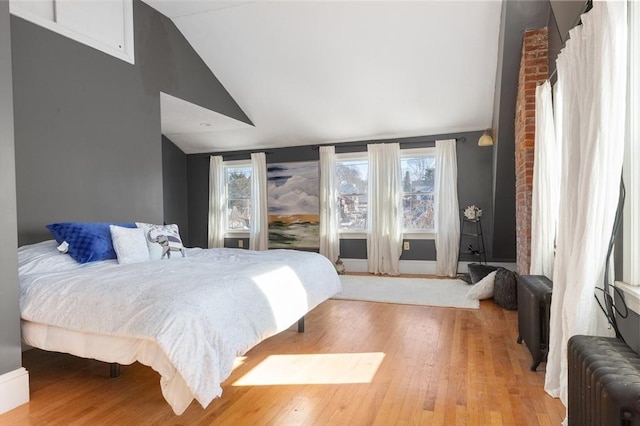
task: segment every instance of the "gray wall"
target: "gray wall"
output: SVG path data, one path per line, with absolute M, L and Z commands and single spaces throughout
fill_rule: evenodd
M 14 137 L 12 94 L 11 40 L 9 2 L 1 1 L 0 6 L 0 233 L 1 237 L 0 242 L 0 375 L 21 368 L 21 352 L 20 319 L 18 300 L 17 255 L 16 189 L 15 182 Z
M 563 44 L 569 39 L 569 31 L 580 22 L 580 14 L 584 13 L 587 8 L 587 0 L 550 0 L 550 4 L 552 13 L 552 17 Z
M 485 245 L 488 250 L 488 259 L 492 258 L 491 251 L 493 228 L 493 213 L 491 202 L 492 148 L 476 146 L 481 131 L 463 133 L 406 138 L 381 141 L 364 141 L 336 144 L 336 153 L 366 151 L 366 143 L 399 142 L 402 148 L 411 148 L 434 146 L 433 140 L 466 137 L 466 142 L 457 142 L 458 178 L 458 195 L 461 208 L 474 203 L 483 209 L 483 225 L 485 236 Z M 250 151 L 187 155 L 188 181 L 189 245 L 205 247 L 207 242 L 208 180 L 209 156 L 222 154 L 225 160 L 250 159 Z M 318 161 L 319 151 L 310 146 L 275 149 L 266 151 L 267 163 L 302 161 Z M 436 255 L 434 240 L 410 240 L 411 250 L 403 252 L 401 260 L 434 260 Z M 366 259 L 366 240 L 341 240 L 340 253 L 343 258 Z M 237 239 L 225 239 L 225 245 L 229 247 L 238 247 Z M 477 260 L 477 258 L 470 258 L 465 260 Z
M 546 27 L 550 11 L 549 1 L 543 0 L 513 0 L 503 2 L 499 51 L 493 123 L 495 135 L 493 166 L 494 185 L 493 192 L 493 202 L 495 214 L 493 218 L 494 232 L 492 246 L 494 260 L 514 261 L 516 249 L 515 210 L 515 112 L 523 30 Z
M 160 128 L 160 90 L 243 121 L 250 121 L 187 42 L 171 21 L 142 2 L 134 1 L 135 50 L 136 64 L 132 65 L 16 17 L 11 16 L 17 185 L 18 228 L 20 245 L 51 238 L 44 225 L 56 221 L 145 221 L 159 223 L 164 221 L 163 161 Z M 171 216 L 177 213 L 169 208 Z
M 13 42 L 17 180 L 19 240 L 21 245 L 50 237 L 45 224 L 57 221 L 145 221 L 157 223 L 163 220 L 159 92 L 146 89 L 140 82 L 136 67 L 13 16 L 12 21 Z
M 163 135 L 162 140 L 162 159 L 164 219 L 165 223 L 170 224 L 177 224 L 179 228 L 181 236 L 188 235 L 187 192 L 187 155 L 167 138 Z
M 206 248 L 208 245 L 208 213 L 209 203 L 208 199 L 209 195 L 209 155 L 192 154 L 187 156 L 187 179 L 188 185 L 187 189 L 188 207 L 189 232 L 187 236 L 183 236 L 184 242 L 187 246 L 194 247 L 201 247 Z
M 549 66 L 548 68 L 550 75 L 555 73 L 556 67 L 555 62 L 559 53 L 564 46 L 569 37 L 569 32 L 580 20 L 580 16 L 586 9 L 587 5 L 585 0 L 554 0 L 550 2 L 551 6 L 551 12 L 547 23 L 548 28 L 549 52 L 548 56 Z M 555 76 L 551 81 L 555 82 Z
M 250 120 L 187 41 L 171 20 L 138 0 L 134 0 L 136 66 L 140 82 L 149 93 L 161 91 L 252 125 Z

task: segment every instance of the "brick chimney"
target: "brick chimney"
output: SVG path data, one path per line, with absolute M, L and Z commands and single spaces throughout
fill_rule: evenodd
M 516 220 L 516 251 L 517 273 L 522 274 L 529 274 L 531 250 L 531 219 L 532 189 L 535 142 L 535 95 L 536 87 L 548 78 L 548 32 L 546 27 L 541 29 L 529 30 L 524 31 L 515 117 L 515 160 Z

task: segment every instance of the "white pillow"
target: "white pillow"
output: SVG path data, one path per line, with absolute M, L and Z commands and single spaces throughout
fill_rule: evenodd
M 128 228 L 110 225 L 113 246 L 117 255 L 118 263 L 125 264 L 141 262 L 150 260 L 150 258 L 144 233 L 140 228 Z
M 467 293 L 467 298 L 473 300 L 481 300 L 488 299 L 493 297 L 494 285 L 495 278 L 497 271 L 493 271 L 487 275 L 470 288 Z
M 136 226 L 143 230 L 146 242 L 151 260 L 157 260 L 165 257 L 171 259 L 181 258 L 186 256 L 186 252 L 179 233 L 179 229 L 176 224 L 164 225 L 158 225 L 136 222 Z M 165 247 L 169 250 L 165 254 Z

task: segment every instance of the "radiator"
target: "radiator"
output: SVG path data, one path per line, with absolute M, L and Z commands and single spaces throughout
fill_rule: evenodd
M 567 348 L 568 368 L 568 426 L 640 426 L 640 356 L 619 339 L 590 336 L 574 336 L 569 339 Z
M 535 371 L 540 362 L 546 361 L 548 351 L 549 337 L 549 329 L 550 309 L 552 289 L 552 283 L 547 277 L 540 275 L 519 275 L 517 279 L 518 323 L 519 336 L 516 342 L 520 343 L 524 340 L 525 343 L 532 355 L 531 371 Z

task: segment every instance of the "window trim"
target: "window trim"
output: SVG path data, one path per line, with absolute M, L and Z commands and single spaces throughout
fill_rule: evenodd
M 356 152 L 336 153 L 335 156 L 336 158 L 336 162 L 351 161 L 364 160 L 368 162 L 368 151 L 358 151 Z
M 640 148 L 636 142 L 640 136 L 640 121 L 637 116 L 640 111 L 640 97 L 638 93 L 640 81 L 637 76 L 640 71 L 640 58 L 638 37 L 640 33 L 640 3 L 628 0 L 628 53 L 627 123 L 623 169 L 623 177 L 626 188 L 626 197 L 623 212 L 623 225 L 624 229 L 623 244 L 623 274 L 622 281 L 616 281 L 616 286 L 624 292 L 627 306 L 633 311 L 640 314 L 640 266 L 637 262 L 640 252 Z M 635 97 L 630 94 L 636 93 Z
M 437 234 L 435 229 L 429 230 L 403 230 L 403 238 L 410 240 L 435 240 Z M 401 149 L 400 154 L 401 158 L 410 158 L 422 156 L 436 156 L 436 147 L 422 147 L 418 148 Z M 368 162 L 368 151 L 355 151 L 357 152 L 336 153 L 336 162 L 353 161 L 363 160 Z M 361 240 L 367 238 L 367 229 L 360 230 L 339 228 L 339 238 L 347 240 Z
M 406 231 L 403 231 L 403 235 L 405 239 L 412 240 L 435 240 L 437 235 L 434 230 L 410 230 Z
M 401 158 L 410 158 L 420 156 L 431 156 L 436 157 L 436 147 L 423 147 L 421 148 L 401 149 L 400 154 Z
M 626 188 L 626 196 L 623 214 L 624 235 L 628 238 L 623 238 L 623 282 L 630 286 L 640 287 L 640 265 L 636 262 L 640 255 L 640 148 L 636 142 L 640 136 L 640 121 L 638 117 L 640 110 L 640 98 L 637 94 L 640 89 L 640 82 L 637 76 L 640 71 L 640 55 L 637 50 L 640 44 L 637 40 L 640 30 L 640 4 L 631 0 L 628 4 L 628 18 L 629 22 L 628 35 L 629 43 L 628 54 L 627 127 L 625 142 L 625 151 L 623 167 L 623 177 Z M 632 96 L 635 92 L 636 96 Z
M 358 152 L 338 153 L 335 154 L 336 159 L 336 163 L 350 161 L 363 161 L 367 162 L 367 177 L 368 175 L 368 151 L 356 151 Z M 366 239 L 367 229 L 353 229 L 339 228 L 338 233 L 340 239 Z
M 233 238 L 248 238 L 250 234 L 250 230 L 236 230 L 228 228 L 228 216 L 227 211 L 228 207 L 228 182 L 226 181 L 228 169 L 237 168 L 252 168 L 251 160 L 231 160 L 229 161 L 223 161 L 223 164 L 225 176 L 225 192 L 224 196 L 225 200 L 225 228 L 224 237 L 232 239 Z M 253 172 L 252 177 L 253 179 Z
M 418 230 L 412 229 L 403 229 L 403 235 L 405 239 L 422 240 L 432 240 L 436 239 L 437 229 L 422 229 Z M 420 147 L 422 148 L 401 149 L 400 154 L 401 159 L 404 158 L 431 157 L 436 157 L 436 147 Z M 434 187 L 433 195 L 436 196 Z

